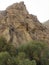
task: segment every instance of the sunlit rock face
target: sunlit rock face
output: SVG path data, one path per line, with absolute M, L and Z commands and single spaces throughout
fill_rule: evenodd
M 17 45 L 23 44 L 29 42 L 33 40 L 45 41 L 49 43 L 49 33 L 47 31 L 46 27 L 45 27 L 40 23 L 35 15 L 29 14 L 24 3 L 25 2 L 21 2 L 19 3 L 15 3 L 12 5 L 8 7 L 7 7 L 5 11 L 0 11 L 0 38 L 2 35 L 5 39 L 6 37 L 6 39 L 8 42 L 12 42 L 13 44 L 14 45 L 19 46 Z

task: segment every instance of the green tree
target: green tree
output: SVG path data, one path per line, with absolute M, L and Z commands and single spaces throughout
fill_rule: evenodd
M 36 64 L 35 60 L 30 61 L 29 59 L 23 59 L 25 60 L 20 60 L 18 65 L 36 65 Z
M 5 38 L 1 37 L 0 38 L 0 52 L 3 51 L 7 50 L 6 49 L 6 46 L 7 42 Z
M 33 61 L 29 60 L 29 57 L 27 60 L 26 54 L 23 52 L 19 52 L 16 58 L 15 57 L 15 61 L 16 65 L 36 65 L 36 64 L 35 60 L 31 60 Z
M 8 52 L 0 52 L 0 65 L 5 65 L 9 62 L 6 61 L 10 61 L 9 57 L 10 59 L 10 56 Z
M 36 60 L 37 64 L 37 65 L 41 65 L 41 59 L 43 52 L 45 52 L 46 47 L 47 49 L 47 45 L 45 43 L 36 41 L 35 42 L 31 42 L 26 44 L 27 45 L 21 45 L 18 49 L 19 52 L 25 52 L 26 56 L 31 60 Z
M 16 48 L 11 44 L 13 43 L 8 43 L 6 47 L 6 51 L 9 52 L 10 55 L 12 56 L 16 56 L 17 54 Z
M 20 61 L 24 61 L 25 58 L 26 60 L 26 54 L 23 52 L 19 52 L 17 56 L 15 57 L 15 61 L 17 65 L 18 65 Z
M 49 65 L 49 48 L 47 48 L 43 54 L 41 58 L 41 64 L 44 65 Z
M 11 57 L 8 52 L 1 52 L 0 55 L 0 65 L 16 65 L 15 62 L 14 57 Z

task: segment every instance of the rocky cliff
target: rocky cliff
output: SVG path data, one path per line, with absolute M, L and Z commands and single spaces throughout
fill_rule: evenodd
M 26 43 L 33 40 L 37 40 L 49 42 L 49 33 L 47 31 L 46 27 L 45 27 L 38 21 L 37 16 L 30 14 L 28 12 L 25 5 L 24 6 L 24 2 L 19 2 L 21 3 L 15 3 L 12 5 L 8 7 L 7 7 L 5 11 L 0 11 L 0 38 L 2 36 L 7 39 L 7 41 L 11 42 L 15 45 L 19 45 L 25 43 Z

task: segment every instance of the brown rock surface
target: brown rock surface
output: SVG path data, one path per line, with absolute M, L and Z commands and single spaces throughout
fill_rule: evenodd
M 0 11 L 0 36 L 2 36 L 6 38 L 8 42 L 9 40 L 11 42 L 15 45 L 20 45 L 20 44 L 28 42 L 33 40 L 37 40 L 49 42 L 49 33 L 46 32 L 49 31 L 45 28 L 47 27 L 45 27 L 40 23 L 35 15 L 33 15 L 29 14 L 27 10 L 26 9 L 25 4 L 24 6 L 24 2 L 19 2 L 21 3 L 16 3 L 10 6 L 4 11 Z

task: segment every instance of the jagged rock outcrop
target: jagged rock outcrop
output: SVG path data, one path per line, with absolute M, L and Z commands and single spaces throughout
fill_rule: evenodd
M 35 15 L 33 15 L 29 14 L 27 10 L 25 4 L 24 6 L 24 2 L 19 2 L 21 3 L 15 3 L 7 8 L 5 11 L 0 11 L 0 38 L 2 36 L 6 38 L 7 40 L 7 41 L 11 42 L 15 45 L 19 45 L 23 43 L 26 43 L 30 41 L 35 40 L 45 41 L 49 43 L 49 33 L 47 33 L 47 31 L 46 27 L 45 27 L 40 23 Z

